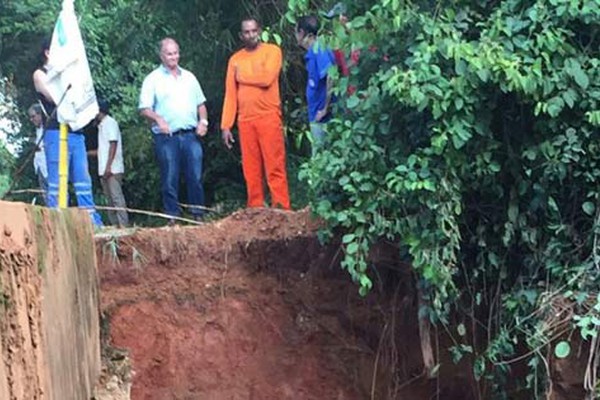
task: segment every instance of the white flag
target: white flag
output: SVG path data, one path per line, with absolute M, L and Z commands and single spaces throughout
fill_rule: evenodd
M 62 9 L 53 32 L 49 53 L 47 76 L 47 87 L 54 101 L 58 105 L 57 116 L 59 122 L 68 124 L 74 132 L 79 130 L 87 125 L 98 114 L 98 105 L 84 45 L 75 14 L 73 0 L 63 0 Z

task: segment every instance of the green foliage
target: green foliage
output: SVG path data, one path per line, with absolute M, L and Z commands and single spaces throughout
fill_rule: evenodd
M 245 205 L 245 190 L 239 151 L 228 152 L 223 148 L 219 127 L 227 59 L 239 46 L 238 34 L 240 21 L 244 15 L 260 15 L 265 29 L 265 39 L 288 44 L 276 26 L 284 2 L 261 5 L 251 1 L 232 0 L 213 2 L 205 0 L 182 1 L 104 0 L 75 0 L 75 7 L 84 41 L 97 94 L 110 102 L 112 115 L 119 123 L 122 130 L 126 173 L 124 187 L 125 195 L 129 207 L 148 210 L 162 210 L 159 178 L 148 121 L 140 117 L 137 109 L 139 93 L 144 77 L 159 65 L 158 41 L 166 36 L 174 37 L 181 46 L 181 66 L 192 71 L 198 78 L 206 95 L 210 124 L 208 136 L 203 140 L 204 152 L 204 181 L 209 205 L 215 205 L 222 213 Z M 60 8 L 60 2 L 47 3 L 39 0 L 7 0 L 0 3 L 0 76 L 7 76 L 16 88 L 17 98 L 22 121 L 27 107 L 36 100 L 30 76 L 36 65 L 41 39 L 50 35 Z M 295 171 L 307 152 L 305 148 L 290 146 L 290 185 L 300 191 L 298 196 L 292 195 L 296 207 L 307 203 L 303 199 L 305 190 L 297 182 Z M 19 188 L 38 187 L 31 167 L 19 180 Z M 33 128 L 30 124 L 25 124 L 18 136 L 31 137 Z M 138 224 L 163 223 L 134 215 L 134 222 Z M 105 201 L 97 181 L 95 188 L 97 204 Z M 290 100 L 296 97 L 295 92 L 289 90 L 282 93 L 291 93 Z M 288 132 L 293 132 L 297 124 L 293 119 L 289 125 L 295 127 Z M 22 153 L 19 163 L 25 163 Z M 98 172 L 92 167 L 93 176 Z M 287 110 L 288 97 L 284 102 Z M 287 85 L 285 78 L 281 85 Z
M 4 144 L 0 141 L 0 197 L 4 195 L 8 190 L 11 184 L 12 180 L 11 175 L 12 169 L 14 162 L 14 156 L 9 152 Z
M 14 140 L 14 134 L 19 128 L 15 102 L 14 104 L 14 88 L 8 80 L 0 77 L 0 199 L 8 190 L 12 182 L 11 172 L 15 162 L 15 156 L 9 149 L 10 145 L 12 149 L 19 143 Z
M 345 28 L 335 19 L 322 29 L 332 46 L 347 51 L 360 49 L 360 59 L 349 77 L 337 77 L 338 117 L 329 124 L 327 147 L 298 171 L 302 182 L 295 181 L 294 173 L 306 154 L 302 56 L 291 35 L 294 18 L 322 1 L 288 0 L 286 16 L 277 24 L 285 2 L 209 1 L 78 0 L 76 6 L 98 94 L 112 102 L 112 112 L 123 130 L 127 173 L 125 188 L 130 207 L 160 210 L 158 177 L 148 125 L 137 114 L 137 99 L 143 78 L 158 64 L 157 42 L 166 35 L 174 36 L 181 45 L 181 64 L 197 75 L 207 95 L 211 129 L 205 143 L 205 180 L 209 199 L 227 210 L 242 204 L 245 198 L 239 153 L 223 151 L 218 128 L 226 60 L 236 47 L 239 22 L 243 14 L 261 15 L 266 39 L 282 43 L 286 57 L 282 89 L 290 149 L 290 184 L 296 206 L 313 197 L 312 209 L 329 223 L 326 235 L 343 230 L 344 266 L 364 295 L 374 286 L 367 255 L 372 244 L 383 238 L 394 242 L 409 257 L 429 306 L 420 311 L 434 321 L 447 324 L 452 313 L 484 330 L 479 342 L 462 328 L 451 351 L 455 359 L 468 358 L 475 380 L 490 382 L 495 397 L 500 395 L 514 356 L 522 347 L 529 347 L 531 374 L 528 379 L 533 394 L 543 393 L 545 360 L 541 349 L 556 338 L 550 316 L 557 298 L 579 306 L 573 325 L 586 339 L 599 327 L 596 309 L 582 306 L 595 296 L 599 282 L 598 217 L 600 158 L 598 132 L 600 125 L 599 46 L 600 4 L 589 0 L 424 1 L 370 0 L 348 4 L 350 20 Z M 17 89 L 19 107 L 24 110 L 34 99 L 30 80 L 40 39 L 51 31 L 60 5 L 33 0 L 7 0 L 0 2 L 0 71 Z M 0 156 L 0 180 L 5 167 Z M 348 95 L 350 85 L 358 90 Z
M 544 393 L 539 348 L 548 344 L 554 335 L 553 323 L 543 323 L 555 299 L 563 296 L 566 290 L 585 294 L 594 292 L 598 284 L 597 225 L 598 181 L 600 177 L 600 149 L 598 142 L 600 91 L 599 47 L 600 5 L 594 1 L 501 1 L 409 2 L 382 0 L 357 4 L 345 29 L 336 20 L 324 28 L 332 46 L 348 51 L 360 49 L 360 59 L 350 76 L 336 79 L 340 101 L 337 119 L 330 124 L 327 148 L 304 167 L 300 175 L 317 195 L 312 208 L 328 222 L 329 232 L 342 228 L 345 253 L 343 264 L 364 294 L 372 286 L 367 256 L 371 244 L 383 238 L 394 241 L 406 252 L 427 295 L 431 320 L 446 322 L 450 312 L 475 320 L 489 340 L 483 343 L 460 341 L 451 350 L 456 360 L 472 352 L 474 377 L 500 381 L 518 348 L 528 346 L 536 363 L 533 393 Z M 308 0 L 290 2 L 290 16 L 310 9 Z M 597 329 L 591 316 L 578 321 L 591 329 Z M 355 94 L 347 95 L 349 84 L 359 88 Z
M 556 345 L 555 348 L 555 356 L 558 358 L 565 358 L 569 355 L 571 350 L 570 345 L 567 341 L 562 341 Z

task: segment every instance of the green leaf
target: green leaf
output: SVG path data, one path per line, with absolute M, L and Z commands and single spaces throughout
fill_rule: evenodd
M 508 217 L 510 222 L 515 223 L 517 219 L 519 212 L 517 205 L 513 204 L 512 203 L 509 207 L 508 212 Z
M 366 275 L 362 275 L 360 278 L 360 285 L 363 287 L 368 289 L 369 291 L 372 287 L 372 282 L 368 276 Z
M 433 182 L 428 180 L 424 180 L 426 181 L 423 181 L 423 189 L 430 191 L 435 191 L 435 186 Z
M 345 244 L 347 244 L 355 240 L 355 234 L 344 234 L 342 242 Z
M 551 196 L 549 196 L 547 202 L 549 207 L 553 212 L 557 212 L 559 211 L 558 204 L 557 204 L 555 199 Z
M 348 98 L 346 104 L 349 109 L 355 108 L 359 103 L 360 101 L 358 97 L 356 96 L 352 96 Z
M 571 350 L 570 345 L 569 343 L 565 341 L 561 341 L 555 346 L 555 350 L 554 352 L 556 357 L 560 359 L 563 359 L 569 356 Z
M 455 66 L 455 73 L 460 76 L 460 75 L 464 75 L 465 71 L 466 73 L 467 66 L 466 62 L 464 60 L 460 59 L 456 61 Z
M 360 191 L 365 192 L 369 192 L 375 189 L 373 184 L 369 182 L 364 182 L 366 183 L 361 184 L 359 188 Z
M 586 90 L 588 87 L 590 82 L 588 77 L 586 73 L 580 68 L 573 71 L 573 76 L 576 82 L 582 89 Z
M 364 297 L 368 294 L 369 290 L 369 289 L 363 286 L 360 286 L 359 291 L 360 296 Z
M 480 356 L 475 361 L 473 365 L 473 374 L 476 381 L 479 381 L 485 372 L 486 368 L 485 360 L 484 358 Z
M 529 304 L 534 305 L 536 301 L 537 297 L 537 291 L 532 289 L 527 289 L 529 290 L 523 290 L 523 292 L 522 293 L 525 298 Z
M 569 88 L 569 89 L 562 94 L 562 97 L 565 102 L 569 107 L 569 108 L 573 108 L 574 105 L 577 98 L 577 94 L 574 90 Z
M 355 213 L 354 216 L 355 220 L 360 223 L 366 223 L 366 217 L 365 213 L 361 212 L 357 212 L 359 213 Z
M 453 128 L 451 132 L 452 132 L 452 142 L 454 146 L 457 150 L 463 147 L 468 140 L 472 137 L 472 134 L 460 124 L 456 124 Z
M 557 117 L 560 113 L 564 107 L 565 101 L 560 97 L 557 96 L 552 98 L 548 101 L 547 109 L 547 113 L 552 117 Z
M 486 69 L 480 69 L 476 72 L 480 80 L 485 83 L 488 81 L 490 75 L 488 70 Z
M 498 257 L 495 252 L 489 252 L 488 255 L 488 261 L 489 261 L 491 265 L 496 267 L 499 266 L 500 263 Z
M 461 110 L 463 108 L 464 104 L 464 102 L 462 98 L 460 97 L 456 97 L 454 100 L 455 107 L 457 110 Z
M 354 242 L 351 243 L 347 245 L 346 250 L 347 254 L 355 254 L 357 253 L 359 248 L 358 243 Z
M 457 330 L 458 334 L 461 336 L 465 336 L 466 334 L 466 329 L 464 325 L 462 323 L 458 325 Z
M 583 203 L 582 206 L 583 211 L 588 215 L 592 216 L 593 215 L 595 211 L 595 207 L 594 203 L 588 201 Z

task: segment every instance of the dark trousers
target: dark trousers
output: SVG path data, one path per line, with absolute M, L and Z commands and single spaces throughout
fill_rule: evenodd
M 160 170 L 162 200 L 165 213 L 174 216 L 179 216 L 181 212 L 178 199 L 180 170 L 183 169 L 187 190 L 187 204 L 194 206 L 204 206 L 204 191 L 202 183 L 202 171 L 203 149 L 199 138 L 193 130 L 188 132 L 174 135 L 160 134 L 154 134 L 155 151 Z M 201 208 L 191 207 L 191 213 L 195 216 L 202 216 L 204 212 Z

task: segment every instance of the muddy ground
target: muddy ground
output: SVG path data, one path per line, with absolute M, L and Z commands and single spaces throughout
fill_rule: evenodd
M 317 225 L 307 212 L 289 212 L 273 210 L 243 210 L 223 220 L 198 227 L 144 229 L 123 237 L 98 239 L 97 252 L 101 281 L 101 304 L 104 321 L 105 357 L 110 358 L 121 376 L 127 376 L 125 354 L 129 353 L 133 369 L 131 395 L 133 400 L 251 400 L 297 400 L 428 399 L 436 395 L 442 399 L 470 399 L 469 381 L 451 365 L 453 377 L 446 386 L 423 376 L 411 275 L 394 257 L 394 251 L 381 251 L 372 261 L 382 266 L 382 274 L 394 274 L 393 281 L 380 276 L 372 294 L 362 299 L 348 276 L 339 266 L 339 245 L 321 246 L 316 236 Z M 394 288 L 387 288 L 380 282 L 399 281 Z

